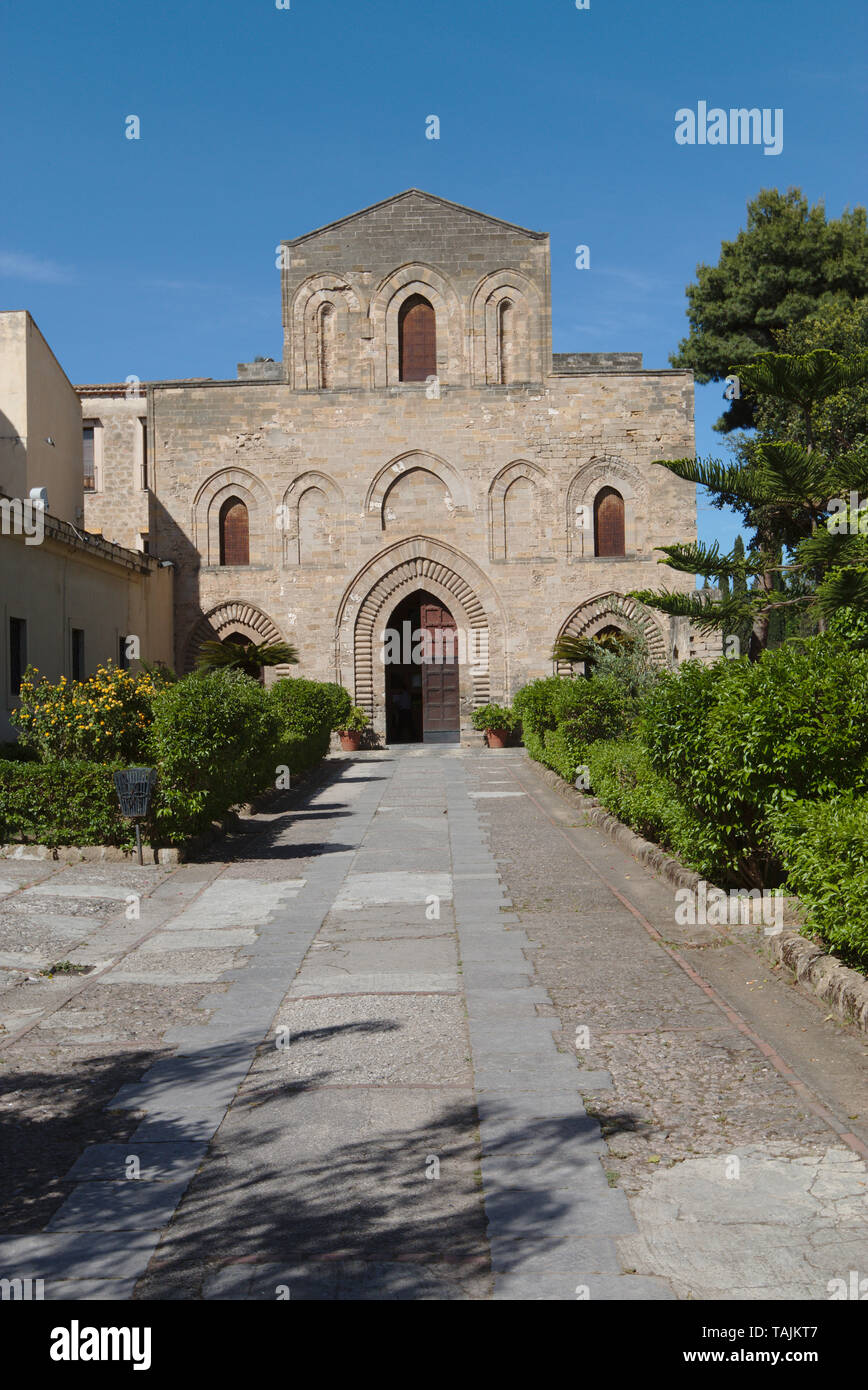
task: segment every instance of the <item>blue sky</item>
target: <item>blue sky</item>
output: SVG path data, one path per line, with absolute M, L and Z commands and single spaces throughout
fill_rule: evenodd
M 74 382 L 194 376 L 234 377 L 236 362 L 282 354 L 276 244 L 413 185 L 551 235 L 555 351 L 642 350 L 646 366 L 661 367 L 687 330 L 684 291 L 699 261 L 717 261 L 720 245 L 744 224 L 746 202 L 764 186 L 799 186 L 833 216 L 865 198 L 867 7 L 858 1 L 734 0 L 724 6 L 691 0 L 594 0 L 581 12 L 572 0 L 443 0 L 438 4 L 399 0 L 291 0 L 287 11 L 268 0 L 155 0 L 140 4 L 80 0 L 76 5 L 7 5 L 0 18 L 3 70 L 0 140 L 6 195 L 0 225 L 0 307 L 30 310 Z M 678 146 L 674 139 L 676 109 L 710 105 L 784 109 L 784 151 L 769 157 L 757 146 Z M 697 452 L 720 454 L 726 446 L 709 428 L 723 409 L 720 385 L 697 389 Z M 700 534 L 730 543 L 735 525 L 700 503 Z M 425 139 L 425 118 L 440 116 L 440 141 Z M 591 269 L 575 269 L 576 245 L 591 249 Z M 141 139 L 124 138 L 128 115 L 141 118 Z

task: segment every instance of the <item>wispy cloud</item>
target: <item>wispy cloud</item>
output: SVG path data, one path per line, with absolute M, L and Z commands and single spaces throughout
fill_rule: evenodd
M 51 260 L 26 253 L 4 251 L 0 250 L 0 278 L 50 284 L 71 283 L 75 277 L 69 269 Z

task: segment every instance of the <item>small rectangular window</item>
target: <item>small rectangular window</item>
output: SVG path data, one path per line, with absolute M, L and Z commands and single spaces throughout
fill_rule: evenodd
M 140 488 L 144 490 L 148 488 L 149 484 L 148 473 L 148 452 L 147 429 L 147 421 L 146 417 L 140 417 L 139 421 L 140 437 Z
M 21 684 L 27 664 L 27 623 L 25 619 L 9 618 L 10 688 L 11 694 L 16 696 L 20 694 Z
M 91 422 L 85 422 L 83 426 L 83 486 L 85 491 L 94 491 L 96 486 L 95 473 L 95 425 Z
M 83 681 L 85 670 L 85 635 L 84 630 L 72 628 L 71 632 L 72 664 L 72 679 L 76 681 Z
M 127 640 L 124 635 L 120 635 L 118 641 L 118 665 L 119 669 L 124 670 L 128 669 L 127 648 Z

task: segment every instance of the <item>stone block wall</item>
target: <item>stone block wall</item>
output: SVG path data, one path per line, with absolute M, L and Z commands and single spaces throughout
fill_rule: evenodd
M 301 392 L 273 383 L 154 387 L 154 551 L 176 565 L 177 664 L 188 667 L 208 614 L 218 635 L 233 629 L 282 636 L 299 646 L 303 674 L 342 681 L 381 715 L 382 678 L 370 662 L 389 612 L 412 587 L 424 587 L 447 603 L 461 628 L 487 627 L 490 642 L 488 682 L 467 680 L 461 694 L 466 717 L 479 694 L 505 700 L 526 680 L 551 672 L 551 643 L 589 601 L 662 582 L 653 547 L 695 537 L 695 490 L 650 462 L 656 457 L 692 452 L 692 377 L 682 371 L 550 378 L 537 388 L 450 388 L 433 400 L 412 384 L 381 392 Z M 600 560 L 576 528 L 576 510 L 605 482 L 619 487 L 627 508 L 628 555 Z M 244 501 L 250 517 L 251 559 L 247 567 L 220 567 L 212 537 L 221 500 L 231 495 Z M 642 615 L 665 660 L 670 647 L 667 621 Z M 671 585 L 690 589 L 691 577 L 669 574 Z M 247 623 L 238 623 L 238 604 L 248 605 Z M 362 611 L 376 590 L 373 611 Z
M 84 525 L 86 530 L 101 534 L 108 540 L 132 550 L 142 551 L 150 532 L 149 460 L 148 456 L 146 387 L 140 387 L 140 394 L 129 394 L 126 385 L 99 387 L 79 387 L 83 422 L 95 422 L 95 490 L 84 493 Z
M 87 500 L 87 523 L 129 546 L 146 529 L 152 553 L 175 565 L 175 665 L 189 670 L 203 638 L 241 633 L 255 640 L 289 640 L 300 650 L 299 673 L 344 683 L 382 731 L 386 688 L 380 648 L 391 613 L 404 598 L 422 589 L 450 610 L 466 643 L 459 684 L 463 726 L 478 703 L 509 699 L 529 679 L 552 672 L 551 645 L 564 632 L 591 634 L 611 624 L 640 623 L 656 660 L 671 662 L 675 649 L 700 650 L 694 637 L 624 597 L 633 588 L 693 588 L 693 577 L 659 569 L 655 547 L 696 538 L 695 490 L 652 461 L 694 453 L 692 374 L 641 369 L 641 354 L 551 354 L 548 237 L 412 190 L 285 244 L 281 277 L 285 350 L 283 363 L 239 364 L 237 381 L 154 382 L 147 387 L 149 491 L 136 490 L 135 433 L 142 406 L 105 394 L 84 399 L 84 414 L 100 411 L 105 433 L 103 491 Z M 428 383 L 399 380 L 398 327 L 401 305 L 418 293 L 433 305 L 436 331 L 436 372 Z M 624 500 L 625 555 L 596 557 L 592 507 L 601 488 L 615 488 Z M 239 501 L 246 509 L 250 546 L 248 565 L 221 565 L 220 515 Z

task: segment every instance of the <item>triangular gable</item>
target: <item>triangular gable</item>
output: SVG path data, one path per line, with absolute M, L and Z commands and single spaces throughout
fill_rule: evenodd
M 332 231 L 353 221 L 408 198 L 419 198 L 438 206 L 450 209 L 467 216 L 474 217 L 509 231 L 518 233 L 534 239 L 544 239 L 547 233 L 531 230 L 428 193 L 419 189 L 411 188 L 399 194 L 371 205 L 345 217 L 319 227 L 293 239 L 286 240 L 283 245 L 296 246 L 313 237 Z

